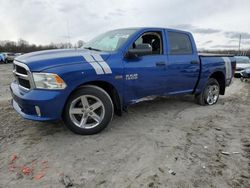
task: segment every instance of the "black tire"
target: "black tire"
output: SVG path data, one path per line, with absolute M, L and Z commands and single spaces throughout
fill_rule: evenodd
M 112 100 L 106 91 L 99 87 L 91 85 L 87 85 L 80 88 L 73 93 L 68 100 L 65 106 L 63 115 L 63 119 L 66 126 L 73 132 L 77 134 L 84 135 L 90 135 L 95 134 L 100 132 L 105 128 L 106 128 L 112 119 L 114 111 L 114 108 Z M 103 118 L 100 123 L 96 126 L 92 128 L 83 128 L 76 125 L 73 121 L 70 115 L 70 110 L 72 102 L 78 99 L 81 96 L 93 96 L 100 100 L 102 102 L 104 109 L 104 114 Z M 88 118 L 89 117 L 85 118 L 88 119 Z M 91 106 L 90 104 L 89 107 Z
M 197 103 L 203 106 L 207 105 L 211 105 L 216 104 L 219 98 L 220 88 L 220 86 L 217 80 L 213 78 L 209 78 L 207 82 L 205 87 L 201 93 L 197 95 L 195 95 L 195 99 Z M 207 102 L 208 92 L 209 85 L 210 86 L 217 86 L 218 88 L 218 93 L 217 98 L 212 104 Z

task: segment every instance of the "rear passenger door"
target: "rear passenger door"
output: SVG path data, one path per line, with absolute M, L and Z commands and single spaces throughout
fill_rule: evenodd
M 168 51 L 167 73 L 167 77 L 168 82 L 167 87 L 167 94 L 192 93 L 198 79 L 200 67 L 200 63 L 196 48 L 196 47 L 191 44 L 193 40 L 192 36 L 184 32 L 167 31 L 166 33 L 168 41 L 168 47 L 167 51 Z

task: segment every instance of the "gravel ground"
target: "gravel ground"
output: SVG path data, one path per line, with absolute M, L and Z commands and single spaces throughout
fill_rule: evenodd
M 195 104 L 191 96 L 177 97 L 166 97 L 158 98 L 152 101 L 142 102 L 130 107 L 128 112 L 121 117 L 116 117 L 106 130 L 99 134 L 91 136 L 82 136 L 76 135 L 67 130 L 62 123 L 42 123 L 25 120 L 18 116 L 9 105 L 10 96 L 8 87 L 12 79 L 11 65 L 0 65 L 0 187 L 71 187 L 125 187 L 129 188 L 146 187 L 178 187 L 182 188 L 189 187 L 239 187 L 250 188 L 250 83 L 243 83 L 235 79 L 233 85 L 227 89 L 226 94 L 220 98 L 218 104 L 208 107 L 203 107 Z

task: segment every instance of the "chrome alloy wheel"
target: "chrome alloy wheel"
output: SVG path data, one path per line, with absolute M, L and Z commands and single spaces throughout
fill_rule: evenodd
M 73 100 L 70 106 L 69 113 L 71 121 L 77 126 L 81 128 L 88 129 L 94 128 L 95 127 L 99 125 L 102 121 L 104 117 L 105 113 L 105 109 L 103 104 L 101 100 L 94 96 L 90 95 L 83 95 Z
M 219 86 L 217 85 L 210 85 L 207 87 L 207 91 L 206 93 L 207 97 L 206 98 L 206 102 L 210 105 L 211 105 L 217 102 L 219 95 Z

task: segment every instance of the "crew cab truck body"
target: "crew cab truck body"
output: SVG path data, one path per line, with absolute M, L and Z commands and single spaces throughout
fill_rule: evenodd
M 233 56 L 228 56 L 210 55 L 202 54 L 198 55 L 195 43 L 191 33 L 172 29 L 158 28 L 130 28 L 110 31 L 95 38 L 86 44 L 84 48 L 80 49 L 51 50 L 31 53 L 20 56 L 15 59 L 13 72 L 16 79 L 11 85 L 11 91 L 13 98 L 12 102 L 14 109 L 26 119 L 41 121 L 51 121 L 63 119 L 66 125 L 74 132 L 80 134 L 93 134 L 99 132 L 104 129 L 111 120 L 114 112 L 119 115 L 130 105 L 139 101 L 143 98 L 149 96 L 158 96 L 188 94 L 193 94 L 198 103 L 202 105 L 212 105 L 216 103 L 219 97 L 219 94 L 224 95 L 226 86 L 230 85 L 235 68 L 235 60 Z

